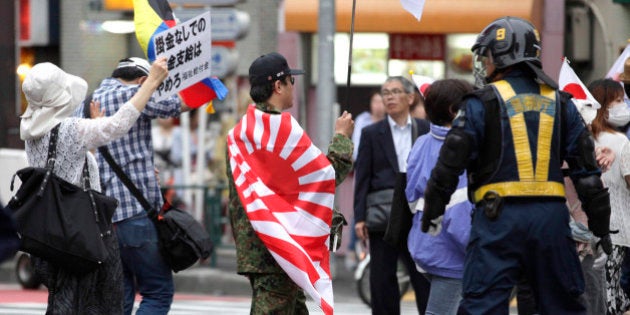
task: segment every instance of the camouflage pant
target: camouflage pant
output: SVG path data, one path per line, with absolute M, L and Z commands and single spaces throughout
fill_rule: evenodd
M 269 314 L 282 315 L 299 315 L 308 314 L 308 310 L 305 303 L 305 296 L 303 292 L 285 273 L 263 274 L 248 274 L 253 293 L 250 315 L 265 315 Z

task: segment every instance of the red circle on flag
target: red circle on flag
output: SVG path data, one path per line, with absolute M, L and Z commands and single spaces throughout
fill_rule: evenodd
M 587 99 L 586 93 L 582 87 L 581 85 L 574 83 L 568 83 L 563 89 L 563 91 L 567 92 L 572 94 L 574 98 L 583 100 Z

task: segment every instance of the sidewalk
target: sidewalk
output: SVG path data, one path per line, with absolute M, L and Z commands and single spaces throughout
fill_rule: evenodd
M 249 282 L 247 278 L 236 273 L 236 250 L 232 247 L 220 247 L 215 250 L 216 259 L 214 266 L 211 266 L 210 260 L 198 264 L 186 270 L 174 274 L 174 280 L 176 293 L 192 293 L 207 294 L 219 296 L 240 296 L 251 297 L 251 290 Z M 349 297 L 351 300 L 358 301 L 358 296 L 356 292 L 356 285 L 353 279 L 353 273 L 346 270 L 343 266 L 343 257 L 336 257 L 337 263 L 333 263 L 332 268 L 336 268 L 337 272 L 333 272 L 333 283 L 335 287 L 335 293 L 341 296 Z M 16 259 L 12 259 L 0 265 L 0 283 L 17 283 L 15 268 L 16 264 Z
M 216 263 L 214 267 L 210 267 L 210 261 L 200 263 L 186 270 L 174 274 L 175 289 L 177 293 L 201 293 L 215 295 L 246 296 L 251 296 L 251 290 L 247 278 L 236 273 L 236 254 L 234 248 L 218 248 L 215 253 L 216 257 Z M 16 258 L 5 262 L 0 265 L 0 283 L 17 283 L 16 272 Z
M 174 274 L 174 279 L 176 292 L 181 293 L 202 293 L 215 295 L 244 296 L 251 296 L 251 291 L 249 282 L 247 278 L 236 273 L 236 250 L 233 248 L 218 248 L 215 250 L 216 260 L 215 266 L 211 266 L 210 261 L 200 263 L 188 269 Z

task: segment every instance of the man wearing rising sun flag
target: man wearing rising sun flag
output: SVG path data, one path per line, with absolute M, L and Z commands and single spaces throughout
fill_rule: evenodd
M 251 314 L 307 314 L 304 291 L 310 295 L 326 315 L 333 314 L 332 280 L 330 276 L 329 251 L 339 247 L 341 224 L 346 221 L 332 210 L 336 185 L 341 183 L 351 169 L 353 144 L 350 138 L 354 127 L 351 114 L 345 112 L 336 120 L 335 133 L 326 156 L 313 143 L 291 114 L 280 112 L 292 106 L 295 76 L 305 73 L 301 70 L 290 69 L 285 58 L 277 53 L 269 53 L 256 59 L 249 68 L 250 95 L 256 103 L 249 106 L 245 115 L 229 133 L 227 139 L 227 173 L 229 180 L 229 213 L 237 251 L 237 272 L 248 277 L 253 290 Z
M 134 24 L 138 41 L 149 61 L 153 62 L 157 56 L 153 41 L 153 39 L 156 35 L 173 27 L 177 24 L 169 3 L 165 0 L 134 0 Z M 202 80 L 180 91 L 180 96 L 187 105 L 192 108 L 197 108 L 203 105 L 208 104 L 207 112 L 213 113 L 212 101 L 216 98 L 224 99 L 227 94 L 228 90 L 218 78 L 210 77 Z M 211 46 L 210 42 L 203 44 Z

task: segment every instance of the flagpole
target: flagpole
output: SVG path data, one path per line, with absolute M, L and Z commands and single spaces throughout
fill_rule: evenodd
M 351 25 L 349 45 L 348 67 L 347 74 L 347 80 L 346 99 L 345 103 L 343 107 L 349 109 L 350 92 L 352 64 L 353 41 L 354 30 L 355 14 L 356 4 L 356 0 L 353 0 L 351 19 Z

